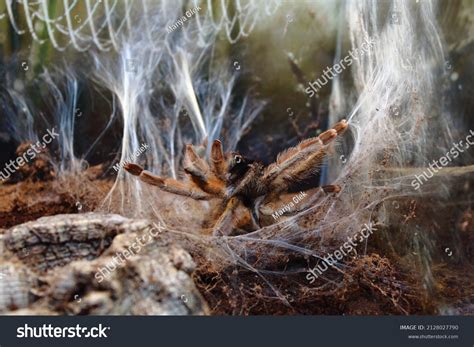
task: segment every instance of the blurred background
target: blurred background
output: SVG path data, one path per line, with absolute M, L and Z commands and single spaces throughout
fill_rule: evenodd
M 239 7 L 235 1 L 210 1 L 201 3 L 205 10 L 212 10 L 216 22 L 225 15 L 228 22 L 237 18 L 233 23 L 221 25 L 218 39 L 213 50 L 224 59 L 230 71 L 237 76 L 233 99 L 243 98 L 250 89 L 253 98 L 266 103 L 237 146 L 240 151 L 268 163 L 283 149 L 326 128 L 333 80 L 329 82 L 320 92 L 316 101 L 307 99 L 292 62 L 311 81 L 322 75 L 324 69 L 333 65 L 339 39 L 343 56 L 350 48 L 349 36 L 345 32 L 348 26 L 342 9 L 344 1 L 312 1 L 252 2 L 244 2 L 249 12 L 244 24 L 251 27 L 251 35 L 241 35 L 241 18 L 235 15 Z M 97 51 L 109 59 L 118 59 L 116 51 L 120 35 L 127 35 L 133 11 L 139 12 L 142 2 L 133 5 L 130 1 L 77 1 L 65 2 L 52 0 L 48 1 L 1 1 L 0 6 L 0 61 L 2 108 L 0 140 L 2 144 L 1 161 L 13 158 L 15 150 L 24 137 L 20 130 L 13 132 L 11 117 L 29 118 L 21 114 L 22 108 L 13 110 L 9 104 L 17 102 L 9 94 L 19 93 L 34 111 L 34 121 L 40 118 L 37 113 L 49 118 L 51 104 L 48 99 L 52 93 L 44 84 L 38 85 L 39 77 L 46 72 L 55 83 L 65 83 L 70 72 L 77 81 L 78 92 L 74 110 L 76 116 L 74 134 L 84 140 L 74 142 L 75 152 L 79 157 L 87 153 L 86 160 L 94 164 L 114 159 L 118 151 L 121 131 L 120 116 L 91 151 L 89 145 L 96 140 L 107 126 L 112 109 L 108 92 L 95 83 L 92 77 L 91 51 Z M 473 68 L 473 6 L 470 0 L 439 1 L 437 15 L 449 52 L 447 63 L 450 67 L 453 104 L 462 121 L 473 122 L 469 113 L 472 108 L 472 82 L 470 78 Z M 390 15 L 390 1 L 378 1 L 378 5 Z M 350 83 L 350 71 L 345 71 L 340 75 L 342 83 Z M 182 1 L 182 7 L 191 8 L 198 3 Z M 224 36 L 237 37 L 236 43 L 228 41 Z M 107 12 L 113 13 L 113 18 L 108 17 Z

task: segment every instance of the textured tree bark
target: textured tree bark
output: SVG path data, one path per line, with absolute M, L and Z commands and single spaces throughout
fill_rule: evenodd
M 72 215 L 57 215 L 18 225 L 7 230 L 0 240 L 0 312 L 12 314 L 55 314 L 174 315 L 200 315 L 209 313 L 207 305 L 196 288 L 190 276 L 194 270 L 195 265 L 189 254 L 179 247 L 165 240 L 162 236 L 163 229 L 145 220 L 133 220 L 118 215 L 88 213 Z

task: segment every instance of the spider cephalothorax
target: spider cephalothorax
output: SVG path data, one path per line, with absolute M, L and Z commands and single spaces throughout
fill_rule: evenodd
M 235 152 L 231 152 L 227 161 L 226 190 L 226 198 L 230 199 L 237 196 L 244 204 L 249 205 L 249 201 L 265 194 L 266 188 L 262 183 L 261 178 L 264 172 L 264 165 L 257 161 L 246 158 Z
M 148 184 L 154 185 L 165 191 L 198 200 L 222 199 L 218 216 L 213 229 L 214 234 L 230 234 L 240 230 L 251 231 L 274 222 L 283 214 L 292 215 L 290 209 L 285 208 L 283 213 L 278 213 L 275 219 L 275 213 L 294 194 L 290 194 L 301 184 L 309 180 L 318 170 L 326 154 L 330 142 L 347 128 L 347 124 L 344 120 L 337 123 L 333 128 L 322 133 L 318 136 L 302 141 L 298 145 L 279 154 L 275 163 L 265 167 L 262 163 L 248 159 L 236 152 L 224 154 L 221 142 L 217 139 L 212 144 L 209 163 L 199 156 L 192 145 L 187 145 L 183 162 L 184 170 L 189 178 L 189 182 L 183 182 L 169 178 L 165 178 L 154 175 L 138 165 L 129 163 L 124 166 L 126 170 Z M 319 189 L 325 192 L 338 192 L 339 188 L 335 186 L 324 186 Z

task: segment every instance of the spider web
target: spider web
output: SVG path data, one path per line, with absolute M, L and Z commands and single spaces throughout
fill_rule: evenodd
M 330 182 L 340 185 L 343 190 L 338 197 L 324 196 L 308 209 L 286 220 L 242 236 L 209 238 L 194 234 L 194 230 L 181 223 L 170 230 L 188 242 L 191 250 L 200 249 L 203 257 L 213 259 L 213 264 L 219 268 L 235 267 L 256 274 L 273 290 L 277 298 L 287 306 L 291 304 L 284 292 L 277 287 L 283 277 L 292 283 L 292 291 L 302 296 L 325 296 L 328 290 L 337 293 L 350 284 L 353 273 L 348 265 L 338 262 L 329 265 L 329 270 L 318 279 L 319 286 L 308 288 L 307 284 L 298 284 L 295 278 L 308 273 L 308 268 L 321 263 L 326 255 L 336 250 L 350 237 L 357 233 L 366 225 L 377 224 L 390 244 L 391 236 L 387 227 L 395 221 L 402 225 L 401 213 L 396 204 L 422 196 L 421 192 L 414 190 L 410 184 L 414 177 L 404 172 L 407 167 L 423 167 L 428 158 L 437 157 L 448 151 L 452 142 L 453 116 L 442 104 L 444 90 L 435 86 L 442 83 L 446 75 L 436 72 L 445 69 L 445 49 L 440 32 L 432 27 L 436 17 L 433 4 L 428 2 L 419 4 L 397 1 L 378 7 L 371 1 L 347 2 L 343 13 L 349 26 L 342 19 L 339 30 L 350 38 L 351 49 L 365 50 L 363 45 L 369 37 L 376 42 L 375 47 L 363 56 L 353 62 L 351 87 L 335 81 L 332 93 L 331 125 L 343 117 L 349 120 L 352 145 L 345 148 L 346 162 L 331 163 Z M 416 233 L 406 225 L 399 228 L 409 236 L 416 262 L 420 263 L 423 279 L 428 287 L 433 281 L 430 267 L 432 247 L 430 240 L 431 226 L 418 224 Z M 404 24 L 391 23 L 386 14 L 395 10 Z M 289 258 L 307 262 L 307 266 L 286 267 Z M 440 184 L 447 190 L 453 182 L 444 178 Z M 425 42 L 420 43 L 413 32 L 421 32 Z M 397 303 L 392 303 L 398 312 L 407 312 Z M 241 292 L 238 282 L 233 287 L 235 293 Z M 427 185 L 424 194 L 437 188 Z M 367 240 L 359 246 L 367 251 Z M 157 201 L 157 196 L 150 195 L 150 201 Z M 342 57 L 335 56 L 335 64 Z
M 133 23 L 131 16 L 132 12 L 146 13 L 150 7 L 155 7 L 156 3 L 145 0 L 134 1 L 128 0 L 86 0 L 82 2 L 78 1 L 62 0 L 61 14 L 52 15 L 51 3 L 46 0 L 30 1 L 18 0 L 6 0 L 6 12 L 0 14 L 0 20 L 7 18 L 18 35 L 30 34 L 32 39 L 40 44 L 48 42 L 58 51 L 63 51 L 71 45 L 76 51 L 85 52 L 93 46 L 102 51 L 120 50 L 121 36 L 131 32 Z M 274 13 L 280 2 L 279 0 L 265 1 L 263 6 L 256 0 L 221 0 L 215 5 L 211 0 L 203 1 L 194 0 L 187 3 L 188 7 L 202 7 L 208 9 L 204 17 L 196 16 L 197 28 L 203 30 L 203 23 L 210 21 L 215 30 L 224 32 L 229 42 L 236 43 L 240 38 L 248 36 L 255 26 L 262 14 L 270 15 Z M 18 10 L 25 18 L 26 26 L 22 27 L 19 20 L 14 16 L 13 1 L 18 5 Z M 144 15 L 144 30 L 150 35 L 150 26 Z M 166 10 L 168 1 L 160 1 L 158 6 Z M 47 37 L 42 38 L 39 28 L 46 28 Z M 232 5 L 234 11 L 229 11 Z M 80 17 L 85 14 L 85 18 Z

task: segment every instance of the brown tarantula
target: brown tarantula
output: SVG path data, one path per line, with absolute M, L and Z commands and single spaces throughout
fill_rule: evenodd
M 289 215 L 298 212 L 302 208 L 280 208 L 278 213 L 278 206 L 296 206 L 291 201 L 291 196 L 295 200 L 293 191 L 303 182 L 307 182 L 318 170 L 327 152 L 330 142 L 345 130 L 348 126 L 346 120 L 341 120 L 333 128 L 322 133 L 318 136 L 304 140 L 297 145 L 279 154 L 275 163 L 265 167 L 261 162 L 250 160 L 235 152 L 224 154 L 221 142 L 217 139 L 212 144 L 209 164 L 197 154 L 192 145 L 187 145 L 183 164 L 185 173 L 189 176 L 190 180 L 186 183 L 170 178 L 165 178 L 154 175 L 136 164 L 128 163 L 124 166 L 128 172 L 139 177 L 142 181 L 158 187 L 164 191 L 198 200 L 223 199 L 218 212 L 219 216 L 213 228 L 213 235 L 229 235 L 237 231 L 249 232 L 273 223 L 282 215 Z M 330 185 L 317 188 L 317 192 L 336 193 L 341 189 L 337 186 Z

